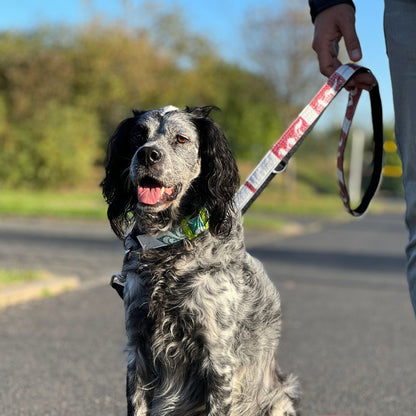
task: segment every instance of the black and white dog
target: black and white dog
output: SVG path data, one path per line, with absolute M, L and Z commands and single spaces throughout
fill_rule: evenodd
M 282 375 L 275 359 L 280 335 L 280 304 L 279 295 L 260 263 L 245 251 L 241 215 L 234 207 L 233 200 L 239 181 L 237 166 L 223 133 L 209 116 L 212 107 L 179 109 L 169 106 L 149 111 L 134 111 L 134 116 L 121 122 L 109 144 L 105 178 L 102 183 L 103 193 L 109 205 L 108 215 L 113 231 L 132 249 L 124 262 L 123 273 L 125 277 L 124 298 L 128 344 L 127 389 L 128 415 L 177 416 L 272 416 L 295 416 L 299 395 L 295 377 Z M 156 249 L 138 245 L 141 236 L 159 238 L 168 232 L 182 236 L 171 244 Z M 196 221 L 200 228 L 188 230 Z M 126 241 L 127 229 L 134 229 Z

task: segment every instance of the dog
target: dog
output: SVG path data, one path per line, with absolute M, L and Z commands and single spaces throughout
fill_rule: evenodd
M 125 278 L 124 297 L 127 339 L 127 412 L 129 416 L 147 415 L 156 416 L 298 416 L 299 390 L 297 380 L 293 375 L 282 375 L 277 363 L 276 355 L 281 329 L 281 312 L 279 295 L 259 261 L 250 256 L 245 249 L 241 213 L 235 208 L 234 199 L 239 183 L 237 165 L 223 132 L 210 117 L 213 106 L 181 109 L 169 106 L 160 109 L 145 111 L 133 111 L 133 116 L 121 122 L 109 142 L 105 178 L 102 183 L 103 194 L 108 204 L 108 217 L 113 230 L 129 249 L 125 259 L 122 274 Z M 199 234 L 182 232 L 182 239 L 160 248 L 145 248 L 138 242 L 141 236 L 156 238 L 167 231 L 184 229 L 182 224 L 196 218 L 203 224 Z

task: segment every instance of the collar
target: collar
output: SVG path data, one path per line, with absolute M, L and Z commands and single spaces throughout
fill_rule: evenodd
M 143 250 L 154 249 L 174 244 L 185 239 L 192 240 L 204 232 L 209 229 L 208 213 L 205 208 L 201 208 L 197 216 L 193 217 L 191 216 L 185 218 L 178 227 L 161 233 L 156 236 L 152 236 L 141 234 L 131 236 L 137 240 Z
M 186 239 L 191 240 L 195 238 L 210 228 L 208 220 L 209 216 L 207 211 L 205 208 L 201 208 L 197 216 L 193 217 L 190 216 L 185 218 L 177 228 L 161 233 L 155 237 L 146 235 L 134 235 L 134 229 L 126 236 L 125 243 L 125 257 L 122 265 L 128 260 L 130 253 L 139 250 L 145 250 L 154 249 L 170 245 Z M 122 299 L 124 298 L 124 288 L 127 276 L 123 270 L 120 274 L 116 274 L 112 276 L 110 284 L 117 292 Z

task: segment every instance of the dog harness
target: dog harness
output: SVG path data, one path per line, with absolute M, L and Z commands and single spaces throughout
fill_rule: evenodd
M 244 214 L 276 174 L 283 172 L 286 168 L 289 160 L 312 129 L 324 111 L 342 89 L 355 74 L 361 72 L 370 72 L 369 69 L 351 63 L 340 66 L 332 75 L 311 101 L 300 113 L 283 134 L 275 143 L 252 172 L 234 197 L 235 207 Z M 373 170 L 370 182 L 360 204 L 355 209 L 351 208 L 349 194 L 345 182 L 343 164 L 348 135 L 362 90 L 356 88 L 349 93 L 347 107 L 338 145 L 337 166 L 338 179 L 341 198 L 347 211 L 354 216 L 361 216 L 366 210 L 377 189 L 381 177 L 382 165 L 383 143 L 382 108 L 378 85 L 376 83 L 370 91 L 370 97 L 373 133 L 374 153 Z M 174 244 L 185 239 L 191 240 L 209 229 L 208 212 L 202 207 L 197 216 L 185 218 L 177 228 L 163 232 L 154 237 L 152 236 L 130 233 L 125 240 L 130 242 L 125 252 L 126 257 L 133 251 L 154 249 Z M 123 290 L 126 276 L 119 274 L 112 276 L 111 285 L 123 298 Z

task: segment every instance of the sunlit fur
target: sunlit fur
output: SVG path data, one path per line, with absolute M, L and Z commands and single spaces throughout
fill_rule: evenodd
M 135 232 L 155 235 L 158 231 L 175 227 L 188 215 L 196 215 L 203 206 L 209 213 L 210 230 L 192 240 L 187 240 L 159 249 L 139 250 L 135 240 L 127 237 L 125 245 L 134 249 L 124 262 L 123 271 L 127 278 L 124 294 L 127 338 L 127 391 L 128 415 L 177 416 L 296 416 L 299 394 L 296 379 L 281 373 L 275 359 L 280 335 L 280 302 L 278 293 L 266 274 L 261 263 L 249 255 L 245 249 L 241 215 L 233 208 L 233 198 L 239 182 L 236 164 L 223 133 L 209 117 L 212 107 L 178 110 L 174 106 L 148 112 L 134 112 L 134 116 L 122 122 L 110 141 L 103 192 L 109 204 L 108 215 L 113 229 L 120 238 L 124 238 L 127 228 L 133 225 Z M 169 186 L 180 182 L 181 189 L 176 198 L 168 207 L 155 208 L 138 205 L 136 187 L 141 177 L 150 174 Z M 138 155 L 142 146 L 153 146 L 164 155 L 159 161 L 149 166 L 140 165 Z M 132 143 L 131 133 L 144 124 L 147 137 L 135 147 Z M 190 139 L 182 145 L 173 139 L 180 133 Z

